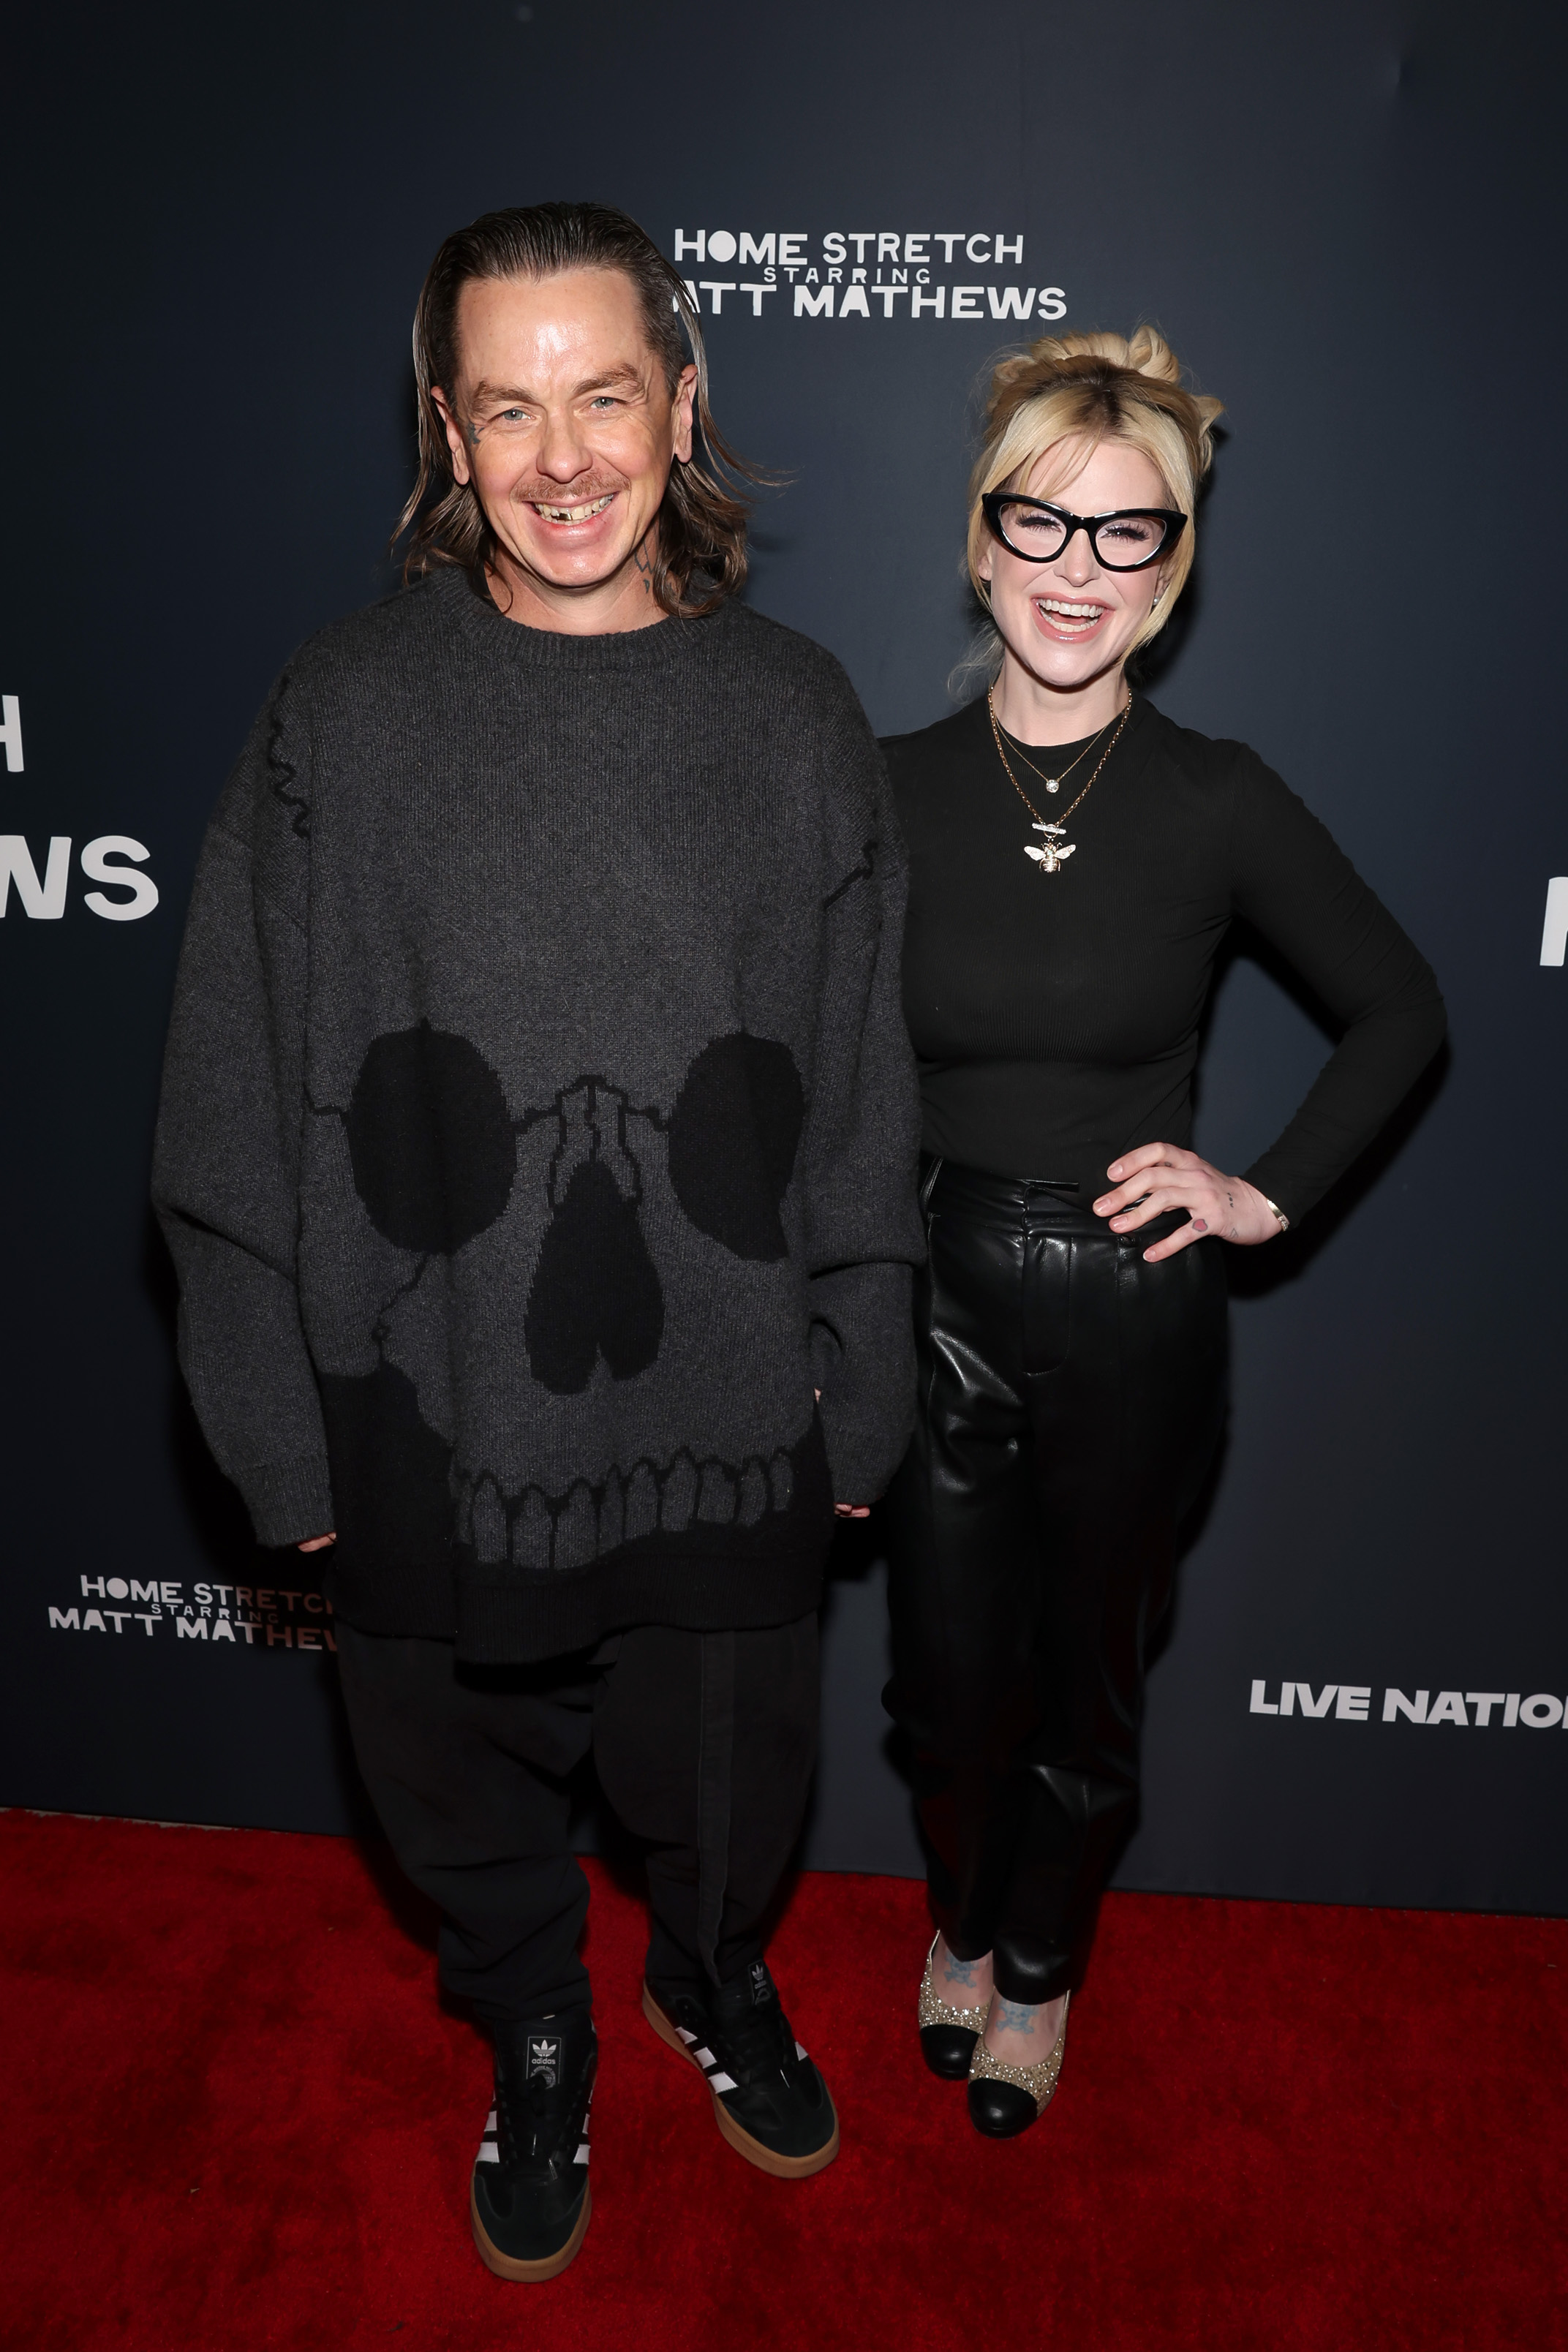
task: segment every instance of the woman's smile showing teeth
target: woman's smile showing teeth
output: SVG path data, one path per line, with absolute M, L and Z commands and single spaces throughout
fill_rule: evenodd
M 1053 598 L 1036 599 L 1036 608 L 1044 624 L 1057 634 L 1076 637 L 1085 635 L 1105 617 L 1109 608 L 1097 603 L 1068 601 Z

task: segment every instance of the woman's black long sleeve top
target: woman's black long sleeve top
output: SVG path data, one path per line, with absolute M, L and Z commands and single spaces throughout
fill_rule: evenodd
M 1041 839 L 998 761 L 984 698 L 931 728 L 883 743 L 911 864 L 902 1002 L 921 1067 L 926 1150 L 990 1172 L 1075 1185 L 1085 1204 L 1104 1191 L 1110 1162 L 1141 1143 L 1191 1144 L 1191 1086 L 1215 958 L 1234 918 L 1244 918 L 1278 948 L 1340 1024 L 1344 1034 L 1284 1132 L 1245 1174 L 1294 1221 L 1310 1208 L 1373 1137 L 1442 1042 L 1447 1019 L 1433 971 L 1318 820 L 1251 750 L 1179 728 L 1138 695 L 1119 743 L 1067 829 L 1075 854 L 1053 875 L 1022 854 Z M 1098 749 L 1053 801 L 1015 757 L 1014 768 L 1039 814 L 1054 821 L 1092 770 Z M 1029 754 L 1048 773 L 1065 768 L 1078 746 Z

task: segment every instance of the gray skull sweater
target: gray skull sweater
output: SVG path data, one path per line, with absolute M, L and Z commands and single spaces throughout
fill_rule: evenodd
M 879 759 L 848 681 L 821 648 L 731 603 L 709 618 L 584 638 L 511 624 L 458 572 L 445 572 L 312 638 L 279 681 L 217 807 L 200 861 L 176 990 L 155 1155 L 154 1197 L 181 1279 L 180 1358 L 207 1439 L 268 1546 L 338 1530 L 323 1565 L 332 1605 L 364 1630 L 453 1637 L 471 1660 L 540 1659 L 638 1621 L 706 1629 L 784 1622 L 816 1606 L 835 1501 L 871 1500 L 898 1465 L 913 1413 L 909 1270 L 922 1250 L 913 1197 L 918 1095 L 898 996 L 904 869 Z

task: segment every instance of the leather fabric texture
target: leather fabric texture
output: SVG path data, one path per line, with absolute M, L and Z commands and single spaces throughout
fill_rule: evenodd
M 1207 1238 L 1152 1266 L 1142 1252 L 1184 1221 L 1179 1213 L 1119 1238 L 1067 1189 L 1038 1180 L 994 1177 L 948 1162 L 927 1162 L 921 1189 L 930 1255 L 916 1282 L 917 1432 L 889 1495 L 893 1675 L 884 1702 L 910 1741 L 933 1910 L 952 1951 L 965 1958 L 994 1951 L 997 1990 L 1013 2001 L 1041 2002 L 1070 1989 L 1099 1895 L 1135 1816 L 1146 1655 L 1172 1592 L 1178 1523 L 1200 1493 L 1223 1425 L 1226 1386 L 1226 1289 L 1221 1244 Z

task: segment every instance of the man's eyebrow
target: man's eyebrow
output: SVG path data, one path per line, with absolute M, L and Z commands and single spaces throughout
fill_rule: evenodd
M 644 378 L 642 373 L 630 362 L 624 362 L 580 383 L 576 388 L 577 394 L 603 390 L 616 386 L 629 386 L 638 390 L 643 387 Z
M 470 409 L 499 403 L 504 404 L 533 404 L 534 395 L 522 388 L 492 383 L 482 379 L 473 389 L 469 396 Z

